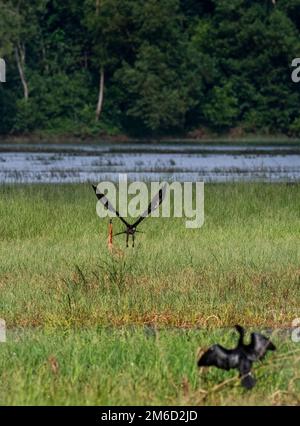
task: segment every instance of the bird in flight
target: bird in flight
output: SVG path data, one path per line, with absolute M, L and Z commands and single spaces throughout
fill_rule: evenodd
M 234 326 L 239 334 L 239 339 L 236 348 L 232 349 L 227 349 L 218 344 L 213 345 L 205 352 L 202 355 L 198 361 L 198 367 L 203 367 L 214 366 L 218 368 L 226 370 L 233 369 L 238 369 L 242 386 L 248 389 L 254 388 L 256 381 L 251 371 L 253 362 L 255 362 L 263 359 L 268 351 L 272 351 L 276 350 L 275 345 L 268 338 L 261 334 L 255 332 L 251 334 L 251 340 L 249 344 L 245 344 L 244 341 L 245 329 L 239 325 Z
M 153 198 L 151 202 L 149 203 L 148 207 L 142 214 L 133 224 L 129 224 L 120 214 L 117 209 L 115 209 L 106 196 L 102 193 L 97 191 L 97 187 L 93 184 L 92 186 L 98 199 L 103 205 L 107 209 L 116 215 L 123 223 L 126 227 L 126 230 L 118 233 L 113 236 L 124 234 L 126 234 L 126 247 L 130 246 L 129 245 L 129 237 L 132 236 L 132 247 L 134 247 L 135 239 L 135 232 L 143 232 L 137 230 L 137 226 L 147 217 L 155 210 L 159 207 L 163 200 L 165 196 L 166 192 L 166 185 L 163 186 L 159 191 Z

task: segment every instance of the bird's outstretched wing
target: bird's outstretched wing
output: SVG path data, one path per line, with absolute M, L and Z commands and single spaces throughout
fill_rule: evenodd
M 246 357 L 242 357 L 241 359 L 240 357 L 239 367 L 239 371 L 241 379 L 241 385 L 247 389 L 252 389 L 256 383 L 256 381 L 251 371 L 252 363 Z
M 92 185 L 93 188 L 98 199 L 103 205 L 104 207 L 113 213 L 128 227 L 130 226 L 128 222 L 122 217 L 121 217 L 119 213 L 113 206 L 109 201 L 105 195 L 105 194 L 98 192 L 97 191 L 97 187 L 94 185 Z
M 271 351 L 276 351 L 276 347 L 270 340 L 270 339 L 259 333 L 255 332 L 251 334 L 251 340 L 249 345 L 248 346 L 249 358 L 255 358 L 255 360 L 259 360 L 263 359 L 269 349 Z
M 166 186 L 165 184 L 153 198 L 151 202 L 149 203 L 148 207 L 142 214 L 139 218 L 132 226 L 132 227 L 136 227 L 137 226 L 147 217 L 155 210 L 157 209 L 164 199 L 165 198 L 166 190 Z
M 229 350 L 224 348 L 220 345 L 217 344 L 212 346 L 202 355 L 198 361 L 198 367 L 205 366 L 214 366 L 226 370 L 239 367 L 239 353 L 235 350 Z

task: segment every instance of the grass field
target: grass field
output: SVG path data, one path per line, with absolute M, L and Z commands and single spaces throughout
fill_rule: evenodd
M 250 392 L 243 390 L 234 371 L 226 372 L 214 369 L 199 373 L 196 364 L 197 348 L 217 342 L 230 346 L 235 345 L 236 339 L 232 331 L 214 331 L 209 333 L 201 330 L 161 330 L 154 336 L 139 328 L 125 328 L 119 330 L 105 329 L 54 330 L 20 330 L 9 333 L 8 342 L 1 345 L 1 371 L 0 394 L 1 404 L 56 404 L 125 405 L 174 404 L 178 405 L 277 404 L 300 404 L 300 383 L 299 379 L 300 357 L 299 343 L 293 343 L 278 336 L 273 339 L 281 351 L 255 366 L 254 371 L 257 381 L 256 387 Z
M 258 368 L 259 385 L 250 393 L 243 392 L 236 379 L 224 384 L 220 383 L 236 375 L 212 369 L 206 374 L 198 374 L 195 364 L 197 347 L 220 341 L 225 344 L 233 339 L 233 332 L 217 330 L 237 323 L 258 328 L 280 328 L 290 326 L 293 319 L 300 316 L 300 185 L 270 184 L 229 184 L 207 185 L 205 189 L 205 224 L 200 230 L 185 229 L 184 219 L 148 219 L 140 227 L 146 234 L 138 234 L 136 248 L 125 249 L 124 235 L 114 240 L 122 252 L 119 256 L 111 256 L 106 248 L 107 220 L 99 219 L 95 211 L 96 200 L 90 186 L 83 185 L 5 185 L 0 187 L 0 316 L 6 320 L 8 329 L 8 343 L 0 345 L 0 401 L 4 404 L 134 404 L 151 403 L 162 404 L 299 403 L 300 382 L 297 377 L 299 370 L 300 344 L 276 337 L 279 351 Z M 144 324 L 152 324 L 159 328 L 158 336 L 150 338 L 144 331 Z M 115 222 L 115 231 L 122 228 Z

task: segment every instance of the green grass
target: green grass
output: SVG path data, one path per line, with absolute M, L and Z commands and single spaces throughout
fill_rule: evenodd
M 125 248 L 124 235 L 113 240 L 119 253 L 112 256 L 107 249 L 107 220 L 99 219 L 95 210 L 96 200 L 89 185 L 4 185 L 0 188 L 0 317 L 5 319 L 9 330 L 7 343 L 0 346 L 1 372 L 0 398 L 3 404 L 79 404 L 202 403 L 206 404 L 253 403 L 298 403 L 297 394 L 296 366 L 299 358 L 299 345 L 284 341 L 274 359 L 258 368 L 262 378 L 254 392 L 244 393 L 235 381 L 213 390 L 216 385 L 234 374 L 213 370 L 199 379 L 195 364 L 195 351 L 198 346 L 215 342 L 221 332 L 214 329 L 239 323 L 257 328 L 290 326 L 293 319 L 300 316 L 300 244 L 300 185 L 270 184 L 220 184 L 205 186 L 205 225 L 197 230 L 185 229 L 184 219 L 147 219 L 140 227 L 146 234 L 137 234 L 137 248 Z M 162 329 L 159 339 L 147 339 L 139 327 L 151 323 Z M 51 355 L 59 360 L 59 373 L 50 373 L 48 359 Z M 170 331 L 173 327 L 187 328 L 191 331 Z M 123 227 L 114 219 L 114 232 Z M 136 325 L 137 330 L 131 333 L 125 330 Z M 286 355 L 289 366 L 280 365 Z M 212 335 L 204 333 L 207 329 L 214 330 Z M 195 331 L 195 327 L 202 327 L 204 331 Z M 25 330 L 21 336 L 15 330 Z M 297 355 L 288 355 L 295 350 Z
M 115 244 L 123 251 L 120 256 L 111 256 L 107 249 L 107 220 L 98 218 L 95 211 L 95 197 L 89 185 L 27 186 L 2 186 L 0 190 L 0 313 L 10 326 L 77 325 L 141 324 L 148 322 L 176 326 L 226 326 L 239 322 L 251 325 L 271 326 L 290 325 L 293 318 L 299 316 L 300 254 L 300 185 L 282 185 L 237 184 L 233 185 L 207 185 L 205 192 L 205 225 L 197 230 L 185 229 L 184 219 L 147 219 L 140 227 L 146 234 L 137 234 L 137 248 L 125 248 L 124 236 L 115 238 Z M 115 221 L 115 232 L 123 226 Z
M 0 365 L 1 371 L 0 394 L 1 404 L 38 405 L 75 405 L 79 404 L 96 405 L 149 405 L 174 404 L 182 405 L 275 404 L 290 403 L 299 404 L 300 384 L 298 373 L 300 365 L 300 345 L 278 336 L 273 339 L 279 348 L 278 352 L 267 357 L 264 362 L 255 364 L 254 372 L 258 383 L 252 392 L 242 389 L 236 371 L 227 372 L 212 368 L 205 371 L 199 371 L 196 365 L 197 349 L 218 341 L 225 345 L 232 346 L 237 341 L 232 331 L 217 331 L 210 333 L 203 331 L 166 330 L 158 331 L 156 336 L 149 335 L 141 328 L 124 328 L 119 330 L 99 329 L 68 331 L 27 331 L 17 330 L 9 333 L 8 342 L 0 346 L 1 358 Z

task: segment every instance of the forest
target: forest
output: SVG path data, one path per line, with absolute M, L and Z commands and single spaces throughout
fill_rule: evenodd
M 291 80 L 292 59 L 300 56 L 300 0 L 64 0 L 0 0 L 0 57 L 6 61 L 6 83 L 0 83 L 0 131 L 2 135 L 31 133 L 87 135 L 172 136 L 195 135 L 201 137 L 209 132 L 216 134 L 256 134 L 300 136 L 300 85 Z

